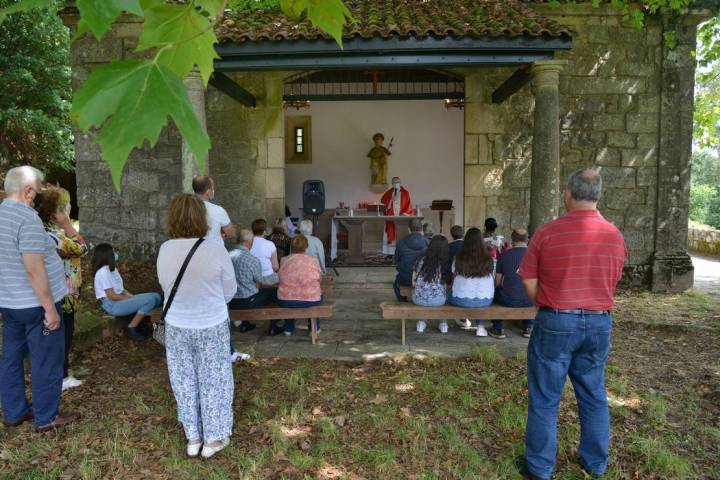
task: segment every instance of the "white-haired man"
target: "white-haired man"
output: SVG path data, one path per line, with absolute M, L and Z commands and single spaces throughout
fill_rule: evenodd
M 317 258 L 320 264 L 321 269 L 323 276 L 326 272 L 325 261 L 325 253 L 322 241 L 318 238 L 312 235 L 313 231 L 313 225 L 312 221 L 307 219 L 300 222 L 299 231 L 307 238 L 308 244 L 308 248 L 306 254 Z
M 60 303 L 67 294 L 63 264 L 57 252 L 55 243 L 45 230 L 36 210 L 43 198 L 41 193 L 43 174 L 32 166 L 22 166 L 8 170 L 4 184 L 6 197 L 0 206 L 0 312 L 3 318 L 3 353 L 0 365 L 0 398 L 2 402 L 3 421 L 6 426 L 16 426 L 33 419 L 38 432 L 47 432 L 68 424 L 79 418 L 78 414 L 60 414 L 59 409 L 63 372 L 65 342 Z M 30 357 L 32 385 L 32 406 L 25 396 L 24 357 L 27 352 Z

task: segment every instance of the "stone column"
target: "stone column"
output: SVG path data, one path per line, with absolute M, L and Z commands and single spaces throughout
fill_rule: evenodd
M 665 17 L 663 28 L 676 33 L 677 44 L 673 50 L 663 45 L 662 70 L 660 81 L 661 108 L 660 113 L 656 219 L 655 250 L 652 262 L 652 273 L 651 290 L 657 292 L 680 292 L 693 287 L 694 268 L 687 252 L 690 176 L 693 123 L 694 76 L 695 62 L 692 54 L 696 40 L 696 26 L 700 19 L 693 16 L 682 16 L 672 19 Z
M 562 60 L 548 60 L 535 62 L 531 70 L 533 76 L 532 83 L 532 88 L 535 98 L 531 179 L 531 192 L 529 230 L 531 234 L 542 224 L 557 217 L 558 213 L 560 161 L 559 146 L 559 74 L 568 61 Z
M 200 72 L 196 69 L 193 69 L 184 81 L 193 110 L 197 116 L 203 128 L 206 128 L 205 98 L 205 90 Z M 182 145 L 182 183 L 183 191 L 187 193 L 192 193 L 192 179 L 196 176 L 200 174 L 196 158 L 187 142 L 183 138 Z M 208 160 L 206 156 L 204 170 L 201 174 L 208 174 L 209 171 Z

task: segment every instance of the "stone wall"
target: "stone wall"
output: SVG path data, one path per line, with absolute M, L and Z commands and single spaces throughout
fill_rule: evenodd
M 597 166 L 604 178 L 604 196 L 600 204 L 601 212 L 622 230 L 629 250 L 629 262 L 643 283 L 647 282 L 650 263 L 655 250 L 661 75 L 663 62 L 662 29 L 657 19 L 649 19 L 645 29 L 639 30 L 624 24 L 616 10 L 578 6 L 571 8 L 546 10 L 545 14 L 574 29 L 572 50 L 558 52 L 554 58 L 569 61 L 559 78 L 561 183 L 577 168 Z M 486 216 L 495 216 L 505 234 L 515 227 L 527 227 L 531 184 L 532 134 L 534 99 L 529 84 L 500 105 L 491 104 L 491 93 L 514 72 L 512 68 L 466 70 L 465 226 L 480 225 Z
M 269 223 L 275 218 L 284 217 L 285 195 L 284 146 L 284 119 L 282 105 L 282 84 L 286 74 L 278 72 L 240 73 L 229 74 L 235 81 L 256 96 L 257 108 L 245 107 L 212 87 L 208 88 L 206 99 L 207 125 L 212 144 L 209 156 L 210 175 L 216 180 L 216 201 L 227 209 L 231 219 L 238 226 L 249 226 L 252 220 L 259 217 L 267 218 Z
M 173 194 L 181 190 L 181 138 L 176 128 L 171 125 L 162 131 L 155 147 L 151 148 L 146 144 L 142 149 L 134 149 L 124 170 L 122 181 L 122 194 L 117 193 L 113 185 L 107 164 L 102 161 L 99 146 L 93 142 L 94 134 L 75 130 L 76 175 L 77 179 L 79 215 L 82 232 L 91 244 L 110 242 L 122 252 L 124 258 L 153 259 L 160 244 L 165 240 L 164 229 L 164 213 Z M 140 24 L 128 18 L 122 19 L 99 43 L 90 34 L 73 44 L 71 51 L 72 85 L 74 90 L 85 80 L 93 66 L 100 64 L 111 58 L 134 58 Z M 72 15 L 66 15 L 62 19 L 74 31 L 78 18 Z
M 688 248 L 691 250 L 714 255 L 720 255 L 720 230 L 716 230 L 708 228 L 704 228 L 695 226 L 691 226 L 688 231 Z

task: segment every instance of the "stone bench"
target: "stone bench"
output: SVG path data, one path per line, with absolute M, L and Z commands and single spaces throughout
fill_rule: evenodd
M 300 318 L 309 318 L 311 323 L 311 339 L 313 344 L 316 344 L 317 334 L 317 319 L 328 319 L 332 317 L 334 306 L 334 302 L 328 302 L 314 307 L 302 308 L 283 308 L 276 304 L 271 304 L 261 308 L 240 310 L 229 310 L 229 317 L 231 321 L 259 321 L 282 320 L 288 320 Z M 162 314 L 162 310 L 158 309 L 152 312 L 152 319 L 154 323 L 159 320 Z
M 406 332 L 405 327 L 405 320 L 462 320 L 466 319 L 481 320 L 533 320 L 537 312 L 536 307 L 518 308 L 506 307 L 494 304 L 488 307 L 480 308 L 464 308 L 448 305 L 437 307 L 425 307 L 406 302 L 382 302 L 380 305 L 384 319 L 391 320 L 401 320 L 402 344 L 405 345 Z

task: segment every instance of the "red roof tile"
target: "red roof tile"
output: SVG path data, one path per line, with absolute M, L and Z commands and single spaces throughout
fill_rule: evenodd
M 346 25 L 343 34 L 344 39 L 380 37 L 411 37 L 422 38 L 430 36 L 443 37 L 447 36 L 480 38 L 491 37 L 545 36 L 556 37 L 572 34 L 567 28 L 535 12 L 529 2 L 520 0 L 345 0 L 345 4 L 353 15 L 353 20 Z M 314 28 L 306 18 L 292 19 L 284 16 L 277 8 L 240 13 L 236 12 L 227 13 L 215 32 L 221 42 L 237 42 L 267 40 L 289 40 L 331 38 L 326 34 Z

